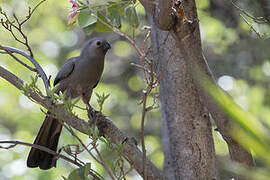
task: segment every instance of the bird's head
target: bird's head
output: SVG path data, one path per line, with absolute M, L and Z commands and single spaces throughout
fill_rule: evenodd
M 104 56 L 111 47 L 108 41 L 102 38 L 94 38 L 92 39 L 91 39 L 85 43 L 82 50 L 82 54 L 80 55 L 94 56 L 92 55 L 100 56 Z

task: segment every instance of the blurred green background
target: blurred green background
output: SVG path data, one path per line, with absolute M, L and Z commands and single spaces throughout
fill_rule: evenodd
M 110 94 L 110 98 L 105 102 L 104 114 L 111 118 L 121 130 L 139 139 L 141 108 L 139 104 L 141 97 L 141 90 L 144 86 L 141 71 L 129 63 L 140 61 L 132 46 L 126 42 L 124 38 L 112 33 L 103 34 L 95 32 L 87 36 L 78 26 L 68 27 L 68 16 L 71 11 L 71 5 L 68 0 L 60 1 L 47 0 L 36 12 L 24 28 L 27 33 L 36 58 L 44 69 L 46 73 L 54 78 L 59 68 L 68 58 L 79 55 L 81 46 L 87 39 L 97 36 L 103 36 L 111 43 L 112 48 L 107 54 L 104 75 L 94 92 Z M 257 117 L 258 121 L 270 123 L 270 90 L 269 86 L 270 68 L 270 29 L 269 25 L 253 23 L 254 27 L 260 32 L 265 35 L 263 39 L 259 39 L 246 23 L 241 18 L 238 11 L 228 2 L 219 0 L 215 1 L 203 0 L 197 2 L 204 53 L 219 85 L 231 95 L 237 104 Z M 40 106 L 36 105 L 30 101 L 16 89 L 0 78 L 0 140 L 19 140 L 32 143 L 38 131 L 44 118 L 44 114 L 40 111 Z M 62 160 L 58 160 L 58 167 L 47 171 L 26 168 L 26 159 L 30 148 L 23 146 L 18 146 L 9 150 L 0 149 L 0 179 L 25 180 L 37 180 L 62 179 L 61 175 L 66 176 L 76 167 Z M 147 114 L 147 119 L 145 131 L 146 148 L 148 157 L 162 170 L 163 157 L 161 141 L 161 120 L 160 109 L 156 109 Z M 28 6 L 33 6 L 38 2 L 34 0 L 1 0 L 0 5 L 4 10 L 10 14 L 14 11 L 21 19 L 26 15 Z M 221 179 L 226 179 L 230 177 L 226 167 L 228 152 L 226 145 L 218 132 L 213 131 L 216 151 L 220 165 Z M 29 83 L 31 73 L 6 55 L 0 55 L 0 65 L 8 69 Z M 12 39 L 4 28 L 0 26 L 0 44 L 26 49 Z M 259 4 L 249 0 L 239 5 L 258 17 L 264 15 Z M 61 136 L 59 146 L 78 143 L 74 140 L 65 129 Z M 136 9 L 140 19 L 140 27 L 147 24 L 143 8 L 139 5 Z M 111 158 L 105 146 L 99 148 L 107 159 Z M 132 172 L 127 179 L 141 179 L 136 173 Z M 129 33 L 130 27 L 123 21 L 122 30 Z M 87 162 L 92 162 L 87 155 L 83 153 L 79 156 Z M 96 98 L 94 93 L 90 104 L 97 108 Z M 143 37 L 143 33 L 137 30 L 136 35 L 139 42 Z M 104 175 L 103 170 L 100 166 L 92 164 L 97 171 Z M 88 137 L 78 132 L 79 137 L 87 143 Z M 82 111 L 76 110 L 79 116 L 86 119 L 86 114 Z M 39 81 L 40 86 L 43 90 L 42 82 Z M 264 165 L 258 161 L 259 167 Z M 85 106 L 80 101 L 79 106 Z

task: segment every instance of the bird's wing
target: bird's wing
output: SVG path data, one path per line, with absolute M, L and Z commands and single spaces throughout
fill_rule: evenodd
M 79 57 L 76 57 L 72 58 L 68 60 L 67 61 L 61 68 L 56 77 L 54 81 L 54 86 L 60 82 L 62 80 L 66 78 L 71 74 L 72 74 L 73 71 L 75 66 L 75 61 L 78 60 Z

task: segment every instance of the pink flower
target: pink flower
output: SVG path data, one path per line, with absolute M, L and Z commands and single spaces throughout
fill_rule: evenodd
M 68 2 L 72 3 L 72 7 L 73 11 L 72 12 L 68 17 L 72 19 L 73 18 L 78 14 L 79 10 L 79 6 L 77 0 L 71 0 Z
M 69 16 L 68 15 L 69 19 L 68 25 L 70 26 L 74 25 L 77 21 L 79 12 L 79 6 L 77 0 L 69 0 L 69 1 L 72 5 L 72 12 Z

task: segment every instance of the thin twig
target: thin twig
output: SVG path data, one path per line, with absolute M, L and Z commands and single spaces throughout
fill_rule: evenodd
M 116 179 L 115 178 L 111 172 L 103 157 L 102 156 L 95 145 L 92 147 L 94 148 L 96 152 L 99 157 L 101 163 L 111 178 L 112 180 Z
M 250 26 L 251 29 L 256 33 L 259 38 L 262 38 L 262 35 L 254 28 L 252 24 L 250 24 L 246 18 L 241 14 L 239 15 L 241 16 L 248 26 Z
M 147 93 L 146 91 L 143 91 L 143 105 L 142 110 L 141 125 L 141 141 L 142 145 L 143 159 L 143 179 L 145 180 L 147 179 L 146 176 L 147 178 L 146 173 L 147 173 L 146 170 L 146 151 L 144 137 L 144 125 L 145 121 L 146 109 Z
M 139 55 L 141 57 L 145 57 L 147 61 L 149 61 L 147 57 L 146 57 L 144 53 L 138 46 L 135 41 L 131 40 L 133 39 L 131 38 L 125 33 L 121 31 L 117 28 L 112 25 L 107 23 L 97 16 L 95 14 L 91 13 L 91 9 L 89 9 L 89 11 L 90 15 L 97 19 L 99 21 L 104 25 L 106 26 L 119 35 L 125 37 L 131 44 L 135 49 Z
M 32 11 L 31 10 L 30 6 L 29 8 L 29 12 L 27 17 L 26 15 L 26 19 L 21 22 L 20 25 L 22 25 L 28 20 L 29 20 L 32 15 L 39 6 L 47 0 L 43 0 L 41 1 L 34 7 Z
M 263 17 L 256 17 L 250 14 L 245 10 L 236 5 L 233 1 L 234 0 L 231 0 L 231 4 L 238 10 L 250 18 L 255 22 L 261 24 L 270 22 L 268 20 Z
M 39 75 L 42 79 L 45 87 L 47 96 L 49 96 L 49 92 L 48 91 L 50 88 L 50 84 L 48 83 L 48 79 L 45 73 L 39 64 L 35 59 L 33 53 L 33 52 L 28 42 L 28 40 L 27 35 L 23 32 L 22 27 L 24 23 L 28 21 L 37 8 L 44 2 L 47 0 L 42 0 L 36 5 L 32 11 L 30 7 L 29 8 L 29 12 L 25 19 L 21 23 L 19 20 L 16 15 L 17 14 L 13 14 L 15 21 L 11 21 L 10 19 L 5 12 L 3 12 L 1 8 L 0 13 L 1 14 L 5 17 L 5 22 L 2 18 L 0 22 L 5 29 L 9 31 L 16 41 L 17 41 L 25 46 L 29 52 L 29 55 L 19 50 L 1 45 L 0 46 L 5 52 L 9 51 L 11 53 L 7 53 L 24 66 L 30 68 L 24 63 L 21 62 L 23 61 L 18 61 L 18 58 L 14 58 L 16 57 L 11 54 L 13 53 L 17 53 L 25 57 L 32 62 L 32 63 L 35 67 L 35 70 Z M 24 41 L 20 40 L 13 32 L 13 28 L 15 28 L 20 34 L 23 37 Z M 0 51 L 0 53 L 4 53 L 2 52 Z
M 101 163 L 92 153 L 82 141 L 74 132 L 70 127 L 64 124 L 64 127 L 70 132 L 72 136 L 76 138 L 83 147 L 89 154 L 97 163 L 101 164 Z
M 74 132 L 69 126 L 64 125 L 64 126 L 72 135 L 72 136 L 76 138 L 83 147 L 95 161 L 102 165 L 103 165 L 103 166 L 111 178 L 114 179 L 114 178 L 105 162 L 101 155 L 97 152 L 100 159 L 100 160 L 97 159 L 87 147 L 82 141 Z M 95 145 L 93 145 L 93 148 L 97 151 L 95 147 Z
M 20 145 L 29 146 L 43 151 L 53 155 L 58 159 L 60 158 L 66 160 L 68 162 L 72 163 L 77 166 L 80 167 L 82 167 L 82 164 L 81 164 L 75 160 L 73 160 L 68 157 L 54 151 L 44 146 L 39 146 L 41 145 L 34 144 L 18 141 L 0 141 L 0 144 L 12 144 L 7 147 L 0 146 L 0 149 L 9 149 L 13 148 L 18 145 Z M 90 168 L 90 173 L 95 179 L 99 180 L 103 179 L 97 172 L 91 169 Z
M 0 146 L 1 149 L 8 149 L 13 148 L 17 145 L 21 145 L 28 146 L 38 149 L 53 155 L 57 157 L 57 158 L 61 158 L 79 167 L 83 166 L 82 165 L 76 161 L 73 160 L 61 154 L 57 153 L 54 151 L 44 146 L 39 145 L 35 144 L 28 143 L 19 141 L 0 141 L 0 144 L 13 144 L 7 147 Z
M 49 85 L 47 76 L 44 71 L 35 58 L 33 58 L 24 52 L 18 49 L 16 49 L 14 48 L 1 45 L 0 44 L 0 49 L 2 49 L 6 51 L 10 51 L 8 52 L 13 53 L 19 54 L 23 56 L 27 59 L 34 65 L 36 70 L 41 78 L 42 78 L 47 94 L 48 96 L 49 92 L 48 94 L 48 89 L 50 89 L 50 83 Z M 0 51 L 0 53 L 4 53 L 2 52 Z
M 0 49 L 2 49 L 6 52 L 1 52 L 0 50 L 0 54 L 1 53 L 5 54 L 4 53 L 8 54 L 12 57 L 18 62 L 22 65 L 29 69 L 30 71 L 37 72 L 37 70 L 36 69 L 29 66 L 23 62 L 14 55 L 8 50 L 4 48 L 3 49 L 1 45 L 0 44 Z

